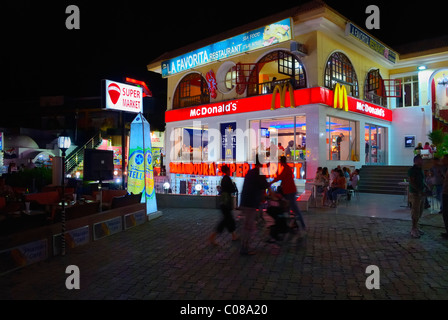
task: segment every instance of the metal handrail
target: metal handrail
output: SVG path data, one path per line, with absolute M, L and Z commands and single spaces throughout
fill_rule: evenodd
M 67 173 L 69 173 L 79 165 L 84 159 L 84 150 L 87 149 L 93 149 L 97 147 L 101 142 L 102 140 L 101 131 L 99 131 L 83 145 L 76 148 L 66 157 L 65 164 L 65 169 Z

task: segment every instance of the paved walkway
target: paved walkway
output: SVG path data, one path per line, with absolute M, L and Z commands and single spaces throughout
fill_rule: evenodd
M 419 239 L 412 239 L 409 234 L 410 228 L 409 209 L 401 206 L 402 196 L 362 194 L 360 200 L 341 205 L 337 208 L 312 208 L 303 215 L 309 228 L 306 236 L 290 235 L 280 245 L 267 243 L 266 225 L 261 225 L 253 243 L 258 253 L 252 256 L 240 256 L 239 251 L 239 241 L 232 242 L 229 233 L 218 236 L 219 247 L 210 246 L 206 240 L 220 217 L 219 210 L 162 208 L 163 216 L 139 226 L 71 250 L 64 257 L 58 256 L 9 273 L 0 277 L 0 299 L 48 299 L 79 300 L 102 299 L 112 300 L 125 299 L 174 300 L 317 300 L 386 299 L 448 299 L 448 241 L 439 237 L 443 229 L 442 216 L 427 209 L 421 223 L 425 234 Z M 80 273 L 80 289 L 67 290 L 65 283 L 68 276 L 65 272 L 68 265 L 78 265 Z M 366 279 L 371 275 L 365 271 L 370 264 L 379 268 L 379 289 L 366 289 Z

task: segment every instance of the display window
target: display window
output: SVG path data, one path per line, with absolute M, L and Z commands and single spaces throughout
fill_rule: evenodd
M 344 160 L 359 161 L 359 138 L 357 135 L 359 124 L 359 122 L 340 118 L 327 116 L 326 123 L 326 132 L 327 136 L 326 140 L 327 148 L 327 160 Z
M 251 135 L 250 136 L 250 160 L 255 161 L 255 155 L 258 153 L 260 161 L 268 162 L 273 161 L 277 162 L 280 156 L 286 156 L 288 162 L 298 162 L 306 160 L 306 115 L 293 116 L 271 119 L 250 120 Z
M 172 161 L 192 161 L 199 162 L 208 161 L 208 125 L 203 125 L 200 127 L 192 127 L 194 126 L 175 128 L 171 131 L 171 157 Z

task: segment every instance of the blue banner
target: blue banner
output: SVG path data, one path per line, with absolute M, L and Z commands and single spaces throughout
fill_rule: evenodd
M 222 155 L 221 157 L 223 161 L 236 161 L 236 132 L 235 134 L 236 126 L 236 122 L 232 122 L 230 123 L 223 123 L 220 125 L 222 144 Z
M 291 23 L 291 19 L 288 18 L 281 21 L 236 36 L 213 44 L 185 54 L 169 60 L 162 62 L 162 76 L 165 77 L 194 68 L 198 66 L 246 52 L 290 40 L 292 39 Z
M 130 141 L 128 163 L 128 171 L 127 192 L 135 194 L 142 193 L 142 202 L 146 202 L 146 212 L 148 215 L 157 211 L 156 195 L 154 185 L 154 176 L 152 158 L 150 131 L 150 126 L 149 124 L 142 114 L 138 114 L 131 124 L 130 135 Z

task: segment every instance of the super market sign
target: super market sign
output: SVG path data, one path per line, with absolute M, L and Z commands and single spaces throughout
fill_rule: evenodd
M 164 61 L 161 66 L 162 70 L 162 76 L 165 77 L 181 72 L 212 62 L 227 58 L 242 53 L 247 52 L 293 39 L 292 38 L 291 19 L 288 18 L 281 21 L 250 31 L 222 41 L 213 44 L 185 54 L 169 60 Z

